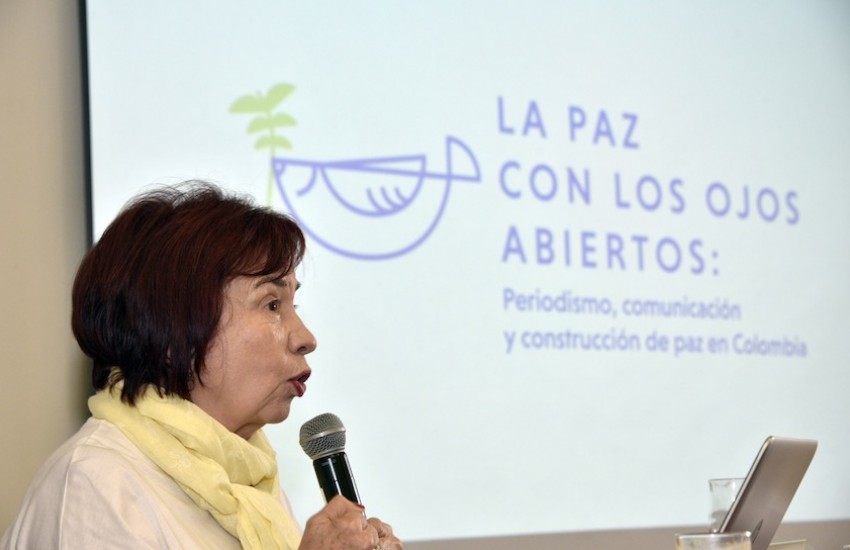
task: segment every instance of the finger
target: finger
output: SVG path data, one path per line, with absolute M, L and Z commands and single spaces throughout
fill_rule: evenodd
M 383 538 L 392 535 L 392 529 L 390 525 L 384 523 L 377 518 L 372 517 L 368 519 L 369 524 L 375 528 L 378 533 L 379 537 Z
M 373 548 L 377 547 L 380 541 L 380 538 L 377 531 L 371 524 L 367 524 L 366 530 L 371 538 L 370 547 Z
M 364 517 L 363 508 L 355 504 L 341 496 L 337 495 L 327 503 L 326 507 L 325 507 L 330 517 L 337 519 L 346 519 L 357 518 L 359 523 L 360 517 Z
M 365 543 L 372 538 L 371 534 L 366 531 L 369 529 L 376 531 L 368 522 L 362 507 L 355 504 L 340 496 L 336 496 L 327 503 L 325 510 L 326 516 L 333 525 L 353 533 L 357 533 L 358 538 Z

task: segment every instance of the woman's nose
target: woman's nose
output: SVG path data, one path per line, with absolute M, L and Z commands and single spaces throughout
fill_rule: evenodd
M 315 337 L 311 331 L 306 326 L 298 316 L 297 322 L 297 326 L 292 335 L 291 342 L 295 353 L 303 355 L 309 354 L 315 350 L 317 346 L 317 342 Z

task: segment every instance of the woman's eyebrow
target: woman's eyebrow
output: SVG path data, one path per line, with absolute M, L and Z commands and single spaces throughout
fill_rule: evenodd
M 258 288 L 265 284 L 272 284 L 279 287 L 286 287 L 287 283 L 284 277 L 273 275 L 264 277 L 260 278 L 254 283 L 253 287 Z
M 258 288 L 265 284 L 270 283 L 282 288 L 288 286 L 287 281 L 285 277 L 280 277 L 275 275 L 271 275 L 266 277 L 263 277 L 256 281 L 253 288 Z M 296 291 L 300 289 L 302 285 L 300 281 L 296 280 L 294 290 Z

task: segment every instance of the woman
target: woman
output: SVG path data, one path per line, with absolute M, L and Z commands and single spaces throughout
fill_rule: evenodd
M 367 521 L 362 508 L 338 496 L 308 521 L 302 534 L 281 491 L 275 457 L 261 427 L 287 419 L 292 401 L 304 394 L 310 373 L 305 356 L 316 348 L 316 340 L 295 312 L 294 297 L 299 285 L 293 273 L 304 253 L 304 236 L 291 219 L 200 182 L 141 195 L 122 211 L 82 261 L 73 286 L 72 328 L 80 347 L 93 359 L 93 384 L 97 392 L 88 402 L 93 417 L 50 457 L 35 478 L 16 521 L 3 538 L 0 548 L 203 548 L 396 550 L 403 547 L 388 525 L 373 517 Z

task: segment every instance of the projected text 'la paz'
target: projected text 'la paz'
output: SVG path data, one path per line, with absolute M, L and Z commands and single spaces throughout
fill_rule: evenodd
M 649 170 L 633 173 L 610 168 L 625 155 L 639 155 L 650 147 L 641 116 L 629 110 L 567 105 L 550 111 L 557 114 L 550 125 L 550 112 L 534 100 L 512 102 L 500 96 L 496 100 L 497 130 L 507 140 L 556 140 L 563 144 L 563 155 L 571 159 L 569 164 L 516 158 L 503 159 L 496 170 L 500 194 L 513 205 L 535 215 L 535 224 L 509 224 L 504 234 L 501 257 L 503 263 L 628 271 L 655 270 L 666 273 L 685 273 L 693 275 L 720 275 L 718 247 L 705 238 L 706 231 L 714 234 L 720 221 L 727 223 L 729 231 L 738 231 L 741 223 L 756 223 L 790 227 L 799 224 L 801 217 L 796 190 L 757 184 L 732 185 L 718 178 L 711 178 L 694 185 L 681 174 L 663 174 Z M 603 167 L 580 166 L 577 160 L 588 148 L 610 150 L 612 156 L 621 155 Z M 575 207 L 600 210 L 592 226 L 575 227 L 564 224 Z M 629 212 L 645 216 L 630 218 L 630 232 L 604 227 L 613 214 Z M 688 217 L 696 223 L 687 224 L 689 234 L 670 235 Z M 664 225 L 661 216 L 668 216 L 672 223 Z

